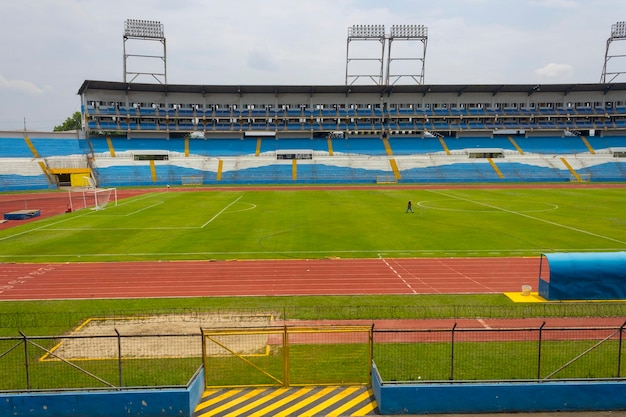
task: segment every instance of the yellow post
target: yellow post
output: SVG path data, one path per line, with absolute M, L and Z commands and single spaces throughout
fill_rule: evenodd
M 511 143 L 516 149 L 518 152 L 518 153 L 523 155 L 524 153 L 523 151 L 516 142 L 513 137 L 509 136 L 508 137 L 508 138 Z
M 152 179 L 153 182 L 156 182 L 157 179 L 156 168 L 154 160 L 150 160 L 150 167 Z
M 31 151 L 35 159 L 36 158 L 40 158 L 38 152 L 34 146 L 34 145 L 30 139 L 31 138 L 29 138 L 25 136 L 24 139 L 27 145 Z
M 500 178 L 504 178 L 504 176 L 495 163 L 492 158 L 488 158 L 488 160 L 490 164 L 498 176 Z
M 442 147 L 447 155 L 449 155 L 451 154 L 448 147 L 447 146 L 443 138 L 439 136 L 438 135 L 438 139 Z
M 397 180 L 401 179 L 401 175 L 398 167 L 397 164 L 396 160 L 392 158 L 392 159 L 389 160 L 391 167 L 395 177 Z
M 298 160 L 294 159 L 292 161 L 292 178 L 293 180 L 297 180 L 297 161 Z
M 389 142 L 387 138 L 385 137 L 382 138 L 382 139 L 387 155 L 391 156 L 393 153 Z
M 290 383 L 289 356 L 289 341 L 288 334 L 289 334 L 287 326 L 285 324 L 283 335 L 283 355 L 282 359 L 283 365 L 283 387 L 289 387 Z
M 591 154 L 595 154 L 595 151 L 585 136 L 580 136 L 580 138 L 583 142 Z
M 560 157 L 561 160 L 570 172 L 577 182 L 582 182 L 582 180 L 580 176 L 569 163 L 564 157 Z
M 107 136 L 106 138 L 107 144 L 112 158 L 116 156 L 114 147 L 113 146 L 111 138 Z
M 218 160 L 218 168 L 216 176 L 216 178 L 219 182 L 222 178 L 223 160 L 219 159 L 221 160 Z

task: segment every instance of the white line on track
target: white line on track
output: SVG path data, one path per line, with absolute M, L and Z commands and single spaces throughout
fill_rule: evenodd
M 426 190 L 432 193 L 445 196 L 454 199 L 464 201 L 502 211 L 507 213 L 516 215 L 552 225 L 599 238 L 622 244 L 626 244 L 626 242 L 606 236 L 587 231 L 551 221 L 519 212 L 503 208 L 489 204 L 448 194 L 434 190 Z
M 379 253 L 378 255 L 379 259 L 381 259 L 386 266 L 403 282 L 407 288 L 408 288 L 415 294 L 417 294 L 417 291 L 411 287 L 411 286 L 401 275 L 395 268 L 389 264 L 385 258 L 383 258 Z
M 477 319 L 478 323 L 479 323 L 486 329 L 492 329 L 492 327 L 487 324 L 483 319 L 479 318 Z

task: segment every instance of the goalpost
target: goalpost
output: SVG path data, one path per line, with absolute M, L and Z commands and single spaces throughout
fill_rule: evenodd
M 86 188 L 72 188 L 68 190 L 69 202 L 68 211 L 74 211 L 89 208 L 93 210 L 102 210 L 110 203 L 117 206 L 117 188 L 98 188 L 94 189 Z
M 112 201 L 115 206 L 117 206 L 117 188 L 98 188 L 92 177 L 84 177 L 89 185 L 85 187 L 75 187 L 68 189 L 69 203 L 68 211 L 74 211 L 86 208 L 89 208 L 93 210 L 102 210 Z

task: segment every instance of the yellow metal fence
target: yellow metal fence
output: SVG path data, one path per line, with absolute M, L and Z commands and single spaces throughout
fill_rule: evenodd
M 369 384 L 373 349 L 373 326 L 344 326 L 310 327 L 283 326 L 274 327 L 203 329 L 202 336 L 203 361 L 206 387 L 267 386 L 297 386 L 331 384 Z

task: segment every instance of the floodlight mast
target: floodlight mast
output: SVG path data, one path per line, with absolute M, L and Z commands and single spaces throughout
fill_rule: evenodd
M 388 36 L 388 51 L 386 75 L 386 85 L 394 85 L 401 79 L 407 77 L 411 79 L 418 84 L 422 85 L 424 82 L 426 51 L 427 47 L 428 31 L 427 27 L 423 25 L 393 25 Z M 400 41 L 411 42 L 418 45 L 418 53 L 414 55 L 393 56 L 392 45 L 393 41 Z M 393 61 L 401 61 L 417 63 L 417 72 L 401 73 L 393 73 L 391 65 Z M 421 56 L 419 53 L 421 46 Z
M 612 42 L 617 41 L 622 41 L 626 40 L 626 22 L 622 21 L 616 23 L 611 26 L 611 34 L 606 42 L 606 46 L 604 63 L 600 81 L 602 83 L 612 83 L 618 76 L 626 74 L 626 70 L 622 71 L 608 71 L 607 68 L 608 64 L 611 59 L 626 58 L 626 54 L 617 54 L 613 55 L 609 52 Z
M 361 78 L 368 78 L 377 85 L 382 85 L 383 81 L 383 70 L 385 50 L 385 29 L 384 25 L 354 25 L 348 28 L 347 45 L 346 72 L 346 76 L 345 81 L 346 85 L 352 85 Z M 376 41 L 380 43 L 380 57 L 373 57 L 359 56 L 351 57 L 350 46 L 352 41 Z M 379 73 L 366 72 L 362 73 L 359 72 L 351 73 L 350 64 L 356 62 L 369 62 L 378 62 Z M 366 71 L 364 69 L 356 71 Z
M 127 19 L 124 24 L 123 45 L 123 54 L 124 82 L 132 82 L 137 78 L 144 75 L 151 76 L 158 82 L 162 84 L 167 84 L 166 40 L 164 34 L 164 26 L 160 22 L 147 20 L 133 19 Z M 162 45 L 162 55 L 128 53 L 126 45 L 129 40 L 148 41 L 159 41 Z M 163 63 L 162 72 L 129 71 L 127 64 L 128 58 L 138 58 L 148 60 L 160 59 Z
M 377 85 L 392 85 L 398 82 L 401 78 L 408 77 L 418 84 L 424 84 L 426 48 L 427 48 L 428 30 L 425 25 L 392 25 L 389 35 L 385 34 L 385 25 L 354 25 L 348 28 L 346 68 L 345 82 L 347 87 L 362 78 L 368 78 Z M 367 57 L 361 56 L 352 57 L 350 47 L 352 41 L 378 41 L 380 45 L 380 57 L 371 55 Z M 392 53 L 392 41 L 408 41 L 419 44 L 421 48 L 421 53 L 396 56 Z M 367 72 L 363 73 L 350 71 L 350 64 L 356 61 L 378 62 L 378 73 Z M 395 72 L 392 68 L 392 61 L 408 61 L 417 62 L 419 67 L 416 72 L 411 71 L 407 73 Z M 385 67 L 385 57 L 386 59 L 386 70 Z

